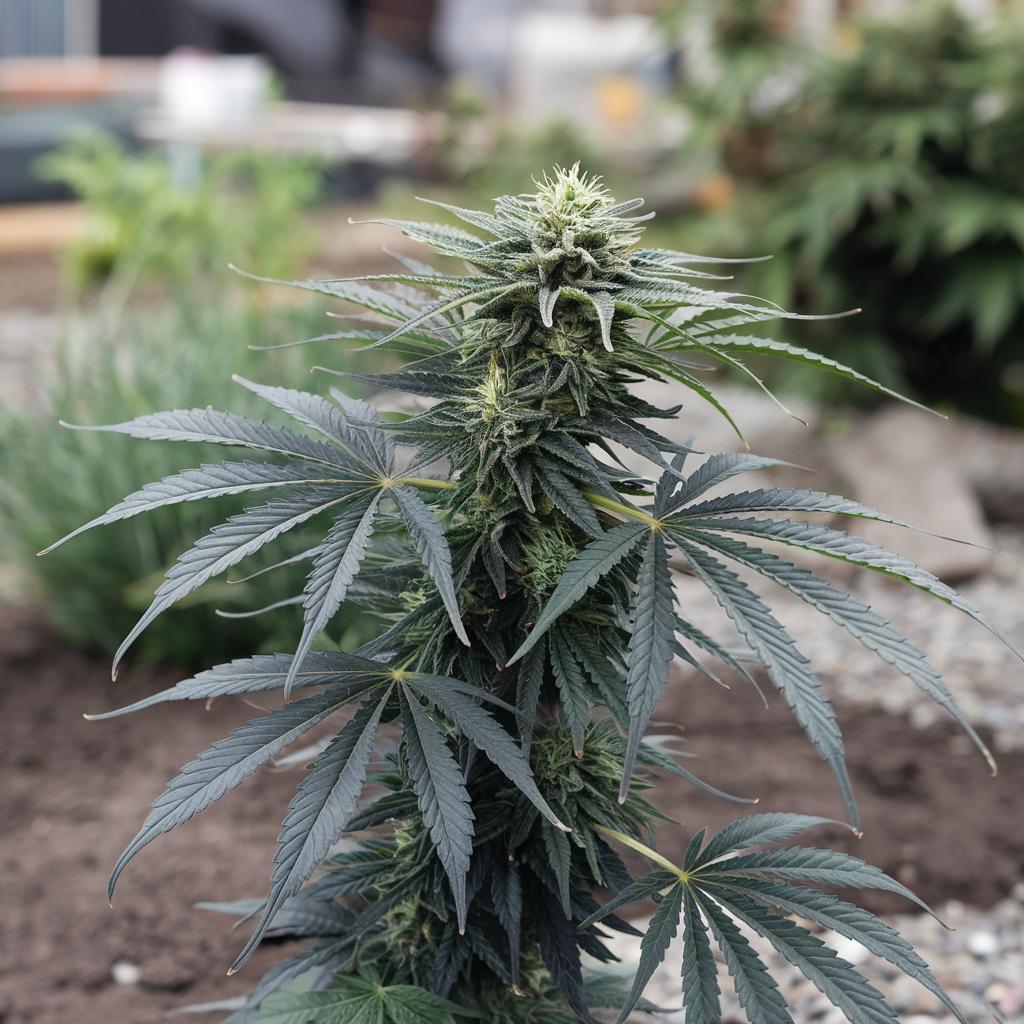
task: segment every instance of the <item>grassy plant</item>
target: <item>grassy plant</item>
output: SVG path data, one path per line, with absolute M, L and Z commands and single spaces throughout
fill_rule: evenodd
M 0 521 L 3 525 L 5 554 L 21 566 L 29 592 L 43 599 L 51 620 L 63 638 L 88 651 L 111 652 L 145 607 L 154 583 L 197 534 L 214 526 L 224 511 L 189 502 L 94 533 L 42 560 L 35 555 L 57 535 L 68 532 L 91 515 L 98 502 L 110 504 L 124 494 L 196 462 L 216 460 L 217 450 L 199 444 L 181 449 L 153 445 L 144 451 L 85 432 L 67 432 L 58 444 L 53 443 L 53 416 L 73 422 L 95 422 L 161 407 L 220 405 L 235 398 L 231 373 L 270 373 L 299 387 L 309 379 L 306 358 L 295 351 L 257 352 L 248 348 L 253 339 L 281 340 L 321 329 L 322 311 L 304 307 L 261 315 L 250 305 L 227 310 L 211 307 L 187 310 L 172 306 L 128 314 L 110 334 L 86 320 L 69 329 L 59 346 L 57 370 L 44 395 L 47 415 L 13 409 L 0 416 Z M 245 653 L 287 636 L 298 620 L 296 609 L 285 607 L 260 618 L 224 622 L 212 614 L 216 607 L 232 613 L 256 609 L 291 596 L 297 577 L 284 574 L 263 576 L 242 587 L 225 583 L 198 596 L 179 616 L 162 621 L 145 637 L 139 652 L 144 660 L 188 666 Z M 242 411 L 258 413 L 255 400 Z M 240 513 L 246 504 L 239 498 L 233 508 Z
M 115 274 L 133 282 L 141 278 L 196 289 L 212 277 L 214 285 L 223 281 L 230 261 L 276 274 L 289 274 L 309 250 L 309 232 L 298 220 L 299 213 L 314 200 L 320 188 L 320 174 L 311 159 L 254 152 L 226 153 L 205 158 L 193 167 L 180 166 L 161 154 L 131 151 L 114 137 L 96 130 L 80 134 L 41 161 L 41 174 L 69 186 L 85 207 L 85 228 L 81 238 L 69 247 L 66 258 L 73 284 L 79 288 Z
M 90 525 L 100 525 L 202 498 L 244 494 L 252 507 L 209 531 L 175 563 L 116 655 L 114 665 L 159 616 L 290 530 L 317 524 L 302 599 L 303 627 L 291 653 L 249 658 L 211 669 L 103 718 L 175 701 L 278 691 L 286 699 L 202 753 L 171 781 L 115 866 L 110 888 L 138 851 L 195 815 L 324 722 L 328 734 L 296 758 L 310 763 L 284 818 L 266 899 L 224 907 L 255 923 L 231 970 L 241 969 L 264 936 L 295 935 L 312 942 L 266 974 L 229 1020 L 286 1024 L 425 1021 L 558 1022 L 650 1009 L 641 991 L 682 923 L 685 963 L 681 993 L 692 1022 L 721 1019 L 711 942 L 718 944 L 750 1021 L 782 1024 L 791 1018 L 765 966 L 735 922 L 759 931 L 856 1023 L 896 1021 L 895 1013 L 865 979 L 792 917 L 808 918 L 858 941 L 927 987 L 963 1020 L 924 963 L 894 931 L 859 908 L 807 886 L 876 887 L 914 898 L 902 885 L 850 855 L 793 847 L 756 852 L 824 821 L 793 815 L 748 815 L 709 840 L 701 830 L 672 859 L 649 846 L 654 813 L 644 794 L 666 772 L 707 787 L 646 731 L 677 657 L 715 679 L 712 665 L 751 679 L 747 662 L 695 627 L 675 598 L 668 556 L 683 561 L 727 613 L 761 673 L 783 697 L 835 775 L 853 828 L 859 823 L 836 717 L 813 670 L 760 596 L 734 570 L 747 569 L 799 594 L 951 712 L 988 757 L 933 667 L 884 620 L 822 578 L 757 545 L 766 540 L 886 574 L 985 621 L 960 595 L 900 556 L 805 515 L 893 520 L 854 501 L 811 490 L 757 488 L 710 495 L 711 489 L 773 462 L 746 453 L 714 455 L 693 470 L 693 450 L 644 423 L 677 415 L 644 402 L 630 387 L 641 379 L 677 381 L 680 395 L 722 406 L 697 374 L 708 359 L 743 371 L 747 352 L 779 356 L 879 386 L 815 354 L 748 334 L 747 327 L 794 316 L 736 293 L 715 290 L 707 258 L 640 246 L 642 200 L 619 203 L 575 168 L 541 180 L 535 194 L 500 198 L 490 212 L 447 208 L 474 230 L 396 221 L 393 226 L 469 267 L 461 277 L 409 260 L 396 273 L 302 285 L 369 310 L 378 324 L 349 331 L 360 344 L 389 345 L 408 359 L 398 373 L 341 374 L 350 380 L 434 399 L 422 414 L 386 417 L 335 387 L 330 398 L 241 379 L 242 388 L 293 418 L 290 429 L 210 408 L 149 414 L 94 429 L 141 439 L 220 444 L 246 451 L 245 458 L 174 475 L 125 499 Z M 657 902 L 631 988 L 585 969 L 582 954 L 607 962 L 606 929 L 636 932 L 613 911 L 644 898 Z M 316 652 L 313 643 L 347 600 L 379 616 L 380 634 L 353 653 Z M 644 456 L 651 474 L 638 477 L 615 463 L 610 441 Z M 619 853 L 625 847 L 651 860 L 653 871 L 633 881 Z
M 196 170 L 194 180 L 179 180 L 163 156 L 131 152 L 109 135 L 85 133 L 45 159 L 44 173 L 71 186 L 85 208 L 85 231 L 64 256 L 75 287 L 103 281 L 99 303 L 73 305 L 62 322 L 56 373 L 42 395 L 47 412 L 74 422 L 93 422 L 159 407 L 222 404 L 235 392 L 230 375 L 269 373 L 297 386 L 308 379 L 308 365 L 296 352 L 256 352 L 249 345 L 318 334 L 323 330 L 322 312 L 305 305 L 264 314 L 229 269 L 229 257 L 272 273 L 290 273 L 310 254 L 311 235 L 297 217 L 318 191 L 319 175 L 308 161 L 250 154 L 217 155 Z M 70 531 L 96 506 L 213 454 L 200 444 L 183 451 L 153 449 L 140 457 L 85 433 L 70 434 L 55 448 L 49 421 L 16 409 L 0 416 L 0 519 L 4 527 L 6 555 L 20 562 L 35 593 L 44 598 L 52 620 L 62 637 L 88 650 L 111 652 L 146 604 L 151 587 L 195 535 L 213 526 L 218 518 L 201 505 L 185 504 L 90 537 L 45 561 L 34 556 L 55 534 Z M 146 637 L 139 652 L 147 660 L 186 665 L 247 652 L 295 626 L 297 611 L 284 607 L 259 620 L 216 621 L 213 607 L 236 613 L 276 603 L 292 593 L 287 571 L 243 587 L 221 584 Z M 136 285 L 164 283 L 171 301 L 157 306 L 127 303 Z M 67 588 L 67 579 L 81 580 L 82 588 Z

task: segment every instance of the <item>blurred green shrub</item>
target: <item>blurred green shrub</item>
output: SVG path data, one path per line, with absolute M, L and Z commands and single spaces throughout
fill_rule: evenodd
M 228 262 L 273 276 L 291 277 L 310 256 L 312 237 L 299 216 L 319 190 L 319 175 L 309 163 L 256 154 L 213 156 L 191 185 L 178 184 L 161 156 L 131 153 L 114 140 L 96 134 L 82 137 L 47 159 L 47 171 L 69 183 L 84 201 L 88 229 L 66 256 L 77 285 L 103 282 L 98 301 L 77 293 L 62 328 L 55 369 L 45 392 L 46 418 L 18 409 L 0 412 L 0 529 L 5 557 L 21 564 L 31 589 L 45 600 L 53 624 L 65 639 L 88 650 L 113 651 L 148 605 L 162 574 L 196 537 L 251 503 L 243 497 L 222 499 L 209 509 L 189 502 L 89 532 L 40 559 L 35 553 L 150 481 L 223 456 L 201 445 L 158 445 L 122 437 L 57 429 L 55 417 L 81 424 L 117 423 L 155 410 L 212 406 L 267 419 L 267 404 L 231 381 L 232 374 L 309 389 L 309 353 L 289 348 L 265 352 L 250 349 L 324 333 L 323 309 L 316 304 L 267 307 L 265 290 L 229 272 Z M 219 582 L 144 633 L 139 653 L 144 660 L 195 666 L 289 643 L 302 616 L 289 604 L 256 617 L 233 620 L 228 630 L 213 609 L 244 613 L 299 595 L 308 565 L 279 567 L 242 585 Z M 256 557 L 238 567 L 236 579 L 270 565 Z M 367 369 L 367 357 L 348 355 L 346 369 Z M 360 625 L 351 619 L 338 621 L 339 637 Z M 293 555 L 304 550 L 302 535 L 295 535 Z
M 86 213 L 84 234 L 65 253 L 73 284 L 79 288 L 116 273 L 149 278 L 170 286 L 223 278 L 229 263 L 256 268 L 270 276 L 286 276 L 310 250 L 310 236 L 297 217 L 320 193 L 322 177 L 316 161 L 307 157 L 269 155 L 257 152 L 230 152 L 203 156 L 183 148 L 174 160 L 161 153 L 132 151 L 110 134 L 91 130 L 78 135 L 38 163 L 42 176 L 66 184 L 84 203 Z
M 53 418 L 88 424 L 118 422 L 159 409 L 212 406 L 267 419 L 267 405 L 230 380 L 232 373 L 309 389 L 308 354 L 293 350 L 253 352 L 249 343 L 314 335 L 322 329 L 322 310 L 305 307 L 259 313 L 251 304 L 226 310 L 214 306 L 185 313 L 174 306 L 128 312 L 114 334 L 86 325 L 67 334 L 48 396 L 54 418 L 9 411 L 0 418 L 0 528 L 7 551 L 25 570 L 60 634 L 75 645 L 95 651 L 113 651 L 148 605 L 162 574 L 195 537 L 253 502 L 242 497 L 177 506 L 91 531 L 39 559 L 34 554 L 150 480 L 224 457 L 209 446 L 160 444 L 97 433 L 59 430 Z M 189 666 L 287 644 L 302 618 L 291 606 L 225 624 L 213 612 L 257 609 L 300 594 L 307 565 L 282 567 L 239 586 L 220 581 L 152 626 L 140 639 L 140 658 Z M 255 557 L 238 566 L 237 579 L 272 564 Z M 302 536 L 293 537 L 294 555 L 304 550 Z
M 909 16 L 841 26 L 835 53 L 812 60 L 787 34 L 773 5 L 726 0 L 712 21 L 718 69 L 713 81 L 689 85 L 683 94 L 704 149 L 715 161 L 702 171 L 721 180 L 717 196 L 695 226 L 702 244 L 732 253 L 758 248 L 776 258 L 744 278 L 744 287 L 814 312 L 864 307 L 855 319 L 801 326 L 801 339 L 896 385 L 909 386 L 930 402 L 951 402 L 983 416 L 1024 424 L 1024 124 L 1024 30 L 1008 20 L 987 29 L 944 4 L 923 4 Z

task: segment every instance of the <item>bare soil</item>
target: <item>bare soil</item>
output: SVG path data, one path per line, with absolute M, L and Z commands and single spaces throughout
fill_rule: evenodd
M 276 830 L 295 782 L 293 773 L 265 771 L 183 828 L 152 845 L 131 866 L 120 883 L 114 912 L 107 909 L 104 893 L 107 872 L 167 779 L 199 751 L 253 714 L 241 700 L 218 700 L 207 712 L 198 704 L 171 704 L 109 723 L 86 723 L 81 713 L 128 702 L 177 680 L 174 673 L 134 670 L 111 685 L 107 664 L 60 646 L 43 627 L 21 614 L 0 613 L 0 822 L 0 1023 L 13 1024 L 151 1024 L 178 1006 L 242 994 L 281 953 L 265 948 L 239 977 L 225 978 L 224 971 L 242 942 L 227 919 L 194 909 L 196 901 L 258 896 L 267 883 Z M 954 897 L 983 906 L 1008 893 L 1024 867 L 1024 817 L 1018 797 L 1024 788 L 1024 755 L 1002 757 L 1000 778 L 991 781 L 982 761 L 952 729 L 912 730 L 904 721 L 873 711 L 840 708 L 866 833 L 860 842 L 835 831 L 818 841 L 847 847 L 909 882 L 931 902 Z M 766 713 L 753 693 L 737 687 L 728 693 L 698 679 L 675 682 L 658 718 L 667 723 L 687 722 L 688 747 L 703 757 L 691 765 L 717 786 L 762 798 L 759 807 L 843 816 L 831 777 L 778 699 Z M 690 828 L 721 823 L 743 811 L 681 783 L 664 785 L 657 802 Z M 138 985 L 117 985 L 111 969 L 120 962 L 140 968 Z M 678 830 L 666 827 L 660 836 L 663 849 L 677 854 L 683 841 Z M 896 909 L 888 900 L 874 900 L 875 909 Z

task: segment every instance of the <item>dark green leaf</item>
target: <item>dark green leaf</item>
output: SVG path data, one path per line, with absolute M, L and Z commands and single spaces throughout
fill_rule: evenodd
M 157 588 L 152 603 L 118 648 L 113 661 L 114 675 L 122 658 L 135 639 L 164 611 L 193 592 L 214 576 L 218 575 L 283 534 L 322 512 L 346 500 L 347 496 L 327 487 L 309 489 L 299 494 L 244 511 L 213 529 L 180 557 L 167 573 L 165 581 Z
M 223 696 L 260 692 L 283 687 L 292 666 L 293 656 L 288 654 L 272 654 L 240 659 L 206 670 L 169 688 L 114 711 L 86 716 L 90 720 L 101 720 L 116 717 L 174 700 L 208 700 Z M 309 687 L 346 681 L 352 698 L 384 679 L 387 670 L 385 666 L 355 655 L 330 652 L 311 652 L 307 657 L 303 668 L 296 673 L 294 686 Z
M 847 962 L 812 934 L 792 921 L 776 914 L 739 893 L 724 894 L 717 889 L 714 898 L 732 914 L 770 942 L 783 957 L 797 968 L 835 1005 L 840 1009 L 852 1024 L 883 1024 L 899 1020 L 882 995 Z
M 727 881 L 725 876 L 718 876 L 715 883 L 736 886 L 760 901 L 771 905 L 789 914 L 812 921 L 859 943 L 875 955 L 886 960 L 937 996 L 962 1024 L 966 1024 L 966 1018 L 933 976 L 927 964 L 893 928 L 867 911 L 833 896 L 800 886 L 784 884 L 751 877 L 738 877 Z
M 687 890 L 684 905 L 684 939 L 682 981 L 683 1002 L 685 1009 L 685 1024 L 717 1024 L 721 1020 L 720 991 L 717 980 L 717 970 L 706 928 L 694 898 Z
M 677 933 L 682 907 L 684 888 L 678 883 L 665 895 L 651 919 L 648 929 L 641 940 L 640 957 L 636 975 L 626 1003 L 620 1010 L 616 1024 L 624 1024 L 641 997 L 643 992 L 658 966 L 664 959 L 668 949 Z
M 117 879 L 130 860 L 153 839 L 187 821 L 241 782 L 300 736 L 341 707 L 349 700 L 347 692 L 329 691 L 278 708 L 236 729 L 226 738 L 216 743 L 183 768 L 181 774 L 171 781 L 156 802 L 142 827 L 114 865 L 107 894 L 111 899 Z
M 522 750 L 494 718 L 471 698 L 456 689 L 435 683 L 432 678 L 414 674 L 407 677 L 406 682 L 438 705 L 455 723 L 459 728 L 531 802 L 556 827 L 565 828 L 544 800 L 536 786 L 529 764 Z
M 379 491 L 347 506 L 332 524 L 318 550 L 305 588 L 303 606 L 303 630 L 285 684 L 285 697 L 289 695 L 312 644 L 327 625 L 343 602 L 367 552 L 381 495 Z
M 792 847 L 757 853 L 744 854 L 701 869 L 701 874 L 711 878 L 716 871 L 731 874 L 747 874 L 799 881 L 814 881 L 842 887 L 873 889 L 895 893 L 913 902 L 931 915 L 931 908 L 907 888 L 878 869 L 853 856 L 841 852 L 811 848 Z
M 590 723 L 590 699 L 585 678 L 575 658 L 570 645 L 560 629 L 553 629 L 549 635 L 550 662 L 560 698 L 561 712 L 569 729 L 576 757 L 582 757 L 585 733 Z
M 674 596 L 665 544 L 660 532 L 650 531 L 645 547 L 636 591 L 633 626 L 628 650 L 626 690 L 630 719 L 629 737 L 625 755 L 619 795 L 620 802 L 624 802 L 628 793 L 633 768 L 642 735 L 665 689 L 673 656 L 673 642 L 675 631 Z
M 730 918 L 711 901 L 702 896 L 693 898 L 701 913 L 707 919 L 733 980 L 738 998 L 751 1024 L 794 1024 L 780 993 L 763 962 Z
M 451 886 L 461 933 L 465 928 L 467 911 L 466 880 L 473 848 L 474 818 L 461 770 L 455 760 L 442 733 L 414 696 L 403 700 L 404 742 L 410 769 L 424 822 Z
M 709 863 L 727 853 L 782 842 L 818 825 L 841 824 L 830 819 L 806 815 L 771 812 L 751 815 L 732 821 L 713 837 L 693 866 L 698 867 Z
M 925 656 L 868 607 L 814 574 L 772 554 L 731 539 L 694 531 L 693 536 L 713 549 L 774 580 L 826 614 L 882 659 L 898 669 L 953 716 L 986 758 L 995 775 L 995 763 L 987 748 L 958 706 L 936 670 L 930 665 Z
M 394 486 L 390 491 L 396 502 L 408 528 L 417 550 L 435 585 L 459 639 L 468 646 L 470 642 L 462 622 L 453 580 L 451 555 L 444 532 L 431 510 L 410 487 Z
M 291 801 L 278 838 L 270 890 L 263 914 L 253 933 L 231 968 L 231 973 L 237 971 L 255 950 L 281 906 L 311 875 L 340 836 L 354 812 L 364 783 L 380 719 L 390 695 L 387 691 L 379 700 L 365 704 L 316 759 Z
M 854 825 L 859 826 L 859 819 L 846 768 L 843 743 L 833 710 L 822 690 L 821 684 L 787 633 L 772 615 L 763 601 L 719 561 L 688 542 L 682 541 L 682 550 L 696 573 L 707 585 L 746 641 L 757 653 L 765 665 L 773 683 L 783 695 L 807 734 L 833 770 Z

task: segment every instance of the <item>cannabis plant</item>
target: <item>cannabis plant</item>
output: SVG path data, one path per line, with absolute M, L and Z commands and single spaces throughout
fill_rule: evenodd
M 146 439 L 205 442 L 249 449 L 250 457 L 181 472 L 130 495 L 89 525 L 109 523 L 177 502 L 267 491 L 269 498 L 212 529 L 177 561 L 114 660 L 161 614 L 213 578 L 300 524 L 321 523 L 302 599 L 304 627 L 293 651 L 223 664 L 99 719 L 178 701 L 277 692 L 278 704 L 199 755 L 166 788 L 114 867 L 110 891 L 130 860 L 153 840 L 191 818 L 314 729 L 320 739 L 287 760 L 311 762 L 284 817 L 266 898 L 231 908 L 255 925 L 230 971 L 238 971 L 266 936 L 298 936 L 312 943 L 271 969 L 229 1019 L 234 1022 L 561 1022 L 657 1009 L 641 998 L 645 984 L 682 926 L 686 1019 L 699 1023 L 720 1019 L 713 939 L 751 1022 L 790 1021 L 781 996 L 739 923 L 761 934 L 855 1022 L 896 1020 L 880 993 L 793 916 L 853 938 L 927 987 L 959 1016 L 926 965 L 893 930 L 854 905 L 811 886 L 869 887 L 912 896 L 902 885 L 852 856 L 811 848 L 762 849 L 823 820 L 775 813 L 743 817 L 709 840 L 699 830 L 678 859 L 654 851 L 648 788 L 664 772 L 701 784 L 647 728 L 677 658 L 714 679 L 722 667 L 754 682 L 762 675 L 780 692 L 837 778 L 852 828 L 860 827 L 836 717 L 812 668 L 737 567 L 785 586 L 842 626 L 951 712 L 984 751 L 935 670 L 886 621 L 812 572 L 758 546 L 767 540 L 885 573 L 982 619 L 962 597 L 922 569 L 864 539 L 807 520 L 807 513 L 893 521 L 852 500 L 812 490 L 755 488 L 711 495 L 710 489 L 773 463 L 748 453 L 716 454 L 691 469 L 696 452 L 647 424 L 680 411 L 653 407 L 631 389 L 642 380 L 675 381 L 681 391 L 727 412 L 697 373 L 712 359 L 745 372 L 744 354 L 765 352 L 870 383 L 853 371 L 812 353 L 744 333 L 744 328 L 791 314 L 739 294 L 709 289 L 709 259 L 640 245 L 642 200 L 615 203 L 600 185 L 574 168 L 543 178 L 535 194 L 501 197 L 490 213 L 445 207 L 475 231 L 432 224 L 386 222 L 468 268 L 453 274 L 410 260 L 394 275 L 298 283 L 368 311 L 340 336 L 402 353 L 408 363 L 395 373 L 346 375 L 376 387 L 430 398 L 425 412 L 387 416 L 333 388 L 330 398 L 239 379 L 238 383 L 295 419 L 295 430 L 211 409 L 156 413 L 98 429 Z M 673 593 L 672 561 L 700 578 L 749 649 L 742 656 L 696 627 Z M 607 929 L 637 934 L 616 911 L 643 899 L 657 904 L 631 987 L 589 968 L 611 959 Z M 353 653 L 319 649 L 316 641 L 346 599 L 379 615 L 380 635 Z M 640 477 L 618 462 L 621 448 L 644 457 L 652 471 Z M 634 881 L 622 856 L 629 849 L 654 865 Z

